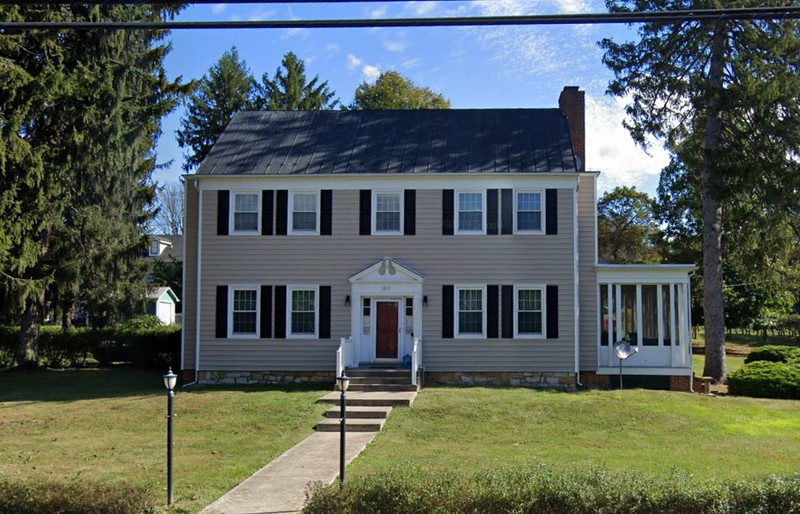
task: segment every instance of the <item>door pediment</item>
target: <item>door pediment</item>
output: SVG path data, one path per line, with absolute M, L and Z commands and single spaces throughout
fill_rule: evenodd
M 423 275 L 389 257 L 386 257 L 349 278 L 350 284 L 367 283 L 423 283 L 427 277 Z

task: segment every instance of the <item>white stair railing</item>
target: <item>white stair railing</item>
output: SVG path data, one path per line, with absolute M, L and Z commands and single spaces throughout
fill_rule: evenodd
M 346 338 L 342 337 L 340 340 L 340 345 L 336 352 L 336 377 L 340 377 L 345 370 L 347 366 L 353 366 L 354 364 L 352 361 L 353 357 L 352 338 Z
M 413 344 L 411 359 L 411 383 L 413 386 L 417 386 L 418 380 L 418 371 L 421 364 L 421 353 L 422 349 L 421 346 L 422 344 L 420 338 L 415 338 Z

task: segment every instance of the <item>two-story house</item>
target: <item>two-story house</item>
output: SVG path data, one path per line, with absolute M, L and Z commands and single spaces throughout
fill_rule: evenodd
M 184 310 L 182 367 L 186 381 L 223 382 L 331 380 L 339 369 L 372 363 L 411 363 L 415 373 L 423 368 L 426 382 L 505 384 L 574 388 L 583 384 L 609 385 L 620 369 L 612 344 L 623 337 L 640 350 L 623 364 L 625 375 L 661 377 L 665 387 L 688 390 L 691 371 L 689 328 L 689 266 L 603 266 L 597 264 L 596 172 L 585 171 L 584 97 L 577 87 L 566 87 L 559 98 L 559 108 L 391 111 L 241 112 L 235 116 L 195 174 L 186 176 Z

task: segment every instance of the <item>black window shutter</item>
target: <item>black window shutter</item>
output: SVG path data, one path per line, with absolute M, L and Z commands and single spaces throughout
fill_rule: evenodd
M 263 286 L 262 284 L 260 295 L 260 338 L 272 338 L 272 286 Z
M 554 285 L 550 285 L 546 286 L 547 330 L 546 338 L 550 339 L 556 339 L 559 337 L 558 330 L 559 315 L 558 308 L 558 286 Z
M 217 235 L 229 235 L 229 230 L 230 191 L 226 190 L 220 190 L 218 193 L 217 220 Z
M 545 194 L 545 210 L 546 234 L 551 235 L 558 234 L 558 226 L 557 189 L 546 189 Z
M 218 285 L 216 289 L 216 316 L 215 337 L 220 338 L 226 338 L 228 329 L 228 286 L 224 285 Z
M 513 189 L 503 189 L 501 193 L 502 199 L 502 216 L 501 233 L 505 235 L 513 234 L 513 222 L 514 210 Z
M 498 202 L 498 189 L 487 189 L 487 234 L 492 235 L 496 235 L 499 233 Z
M 416 219 L 416 190 L 404 190 L 404 235 L 415 235 Z
M 331 286 L 319 286 L 319 326 L 318 335 L 319 339 L 331 339 Z
M 276 223 L 275 230 L 275 235 L 287 235 L 288 221 L 288 190 L 278 190 L 276 193 L 276 210 L 275 219 Z
M 273 222 L 274 200 L 274 191 L 270 190 L 264 190 L 262 193 L 262 211 L 261 215 L 262 219 L 261 225 L 262 231 L 262 235 L 273 235 Z
M 454 285 L 442 285 L 442 338 L 447 339 L 452 339 L 454 335 Z
M 321 212 L 320 235 L 332 235 L 332 190 L 321 190 Z
M 276 338 L 286 338 L 286 314 L 287 290 L 286 286 L 275 286 L 274 314 L 274 330 Z
M 371 204 L 372 194 L 371 190 L 360 190 L 360 202 L 359 235 L 371 235 Z
M 495 339 L 499 337 L 499 286 L 495 285 L 489 285 L 487 288 L 487 337 L 490 338 Z
M 514 301 L 513 297 L 514 289 L 513 285 L 504 285 L 502 288 L 502 338 L 513 338 L 514 334 L 513 320 L 514 318 Z
M 454 190 L 442 190 L 443 195 L 442 200 L 443 210 L 442 235 L 454 235 Z

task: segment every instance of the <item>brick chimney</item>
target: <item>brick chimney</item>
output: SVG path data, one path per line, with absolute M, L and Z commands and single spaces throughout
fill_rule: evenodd
M 578 86 L 565 86 L 560 95 L 559 100 L 559 107 L 562 114 L 567 118 L 574 151 L 576 156 L 580 159 L 580 163 L 578 167 L 578 171 L 585 171 L 586 167 L 585 134 L 585 91 L 579 91 Z

